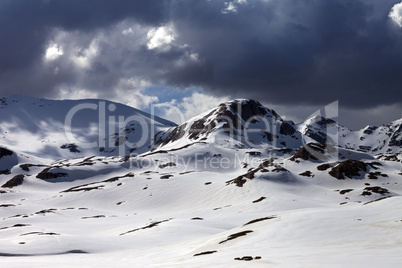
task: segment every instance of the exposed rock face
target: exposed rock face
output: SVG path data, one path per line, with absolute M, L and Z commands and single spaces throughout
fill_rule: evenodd
M 30 167 L 45 167 L 45 165 L 35 164 L 21 164 L 19 167 L 23 170 L 27 172 L 29 172 L 30 171 Z
M 328 169 L 329 168 L 333 166 L 333 164 L 326 163 L 318 166 L 317 165 L 317 170 L 323 171 Z
M 160 145 L 161 146 L 165 145 L 170 142 L 173 142 L 180 139 L 184 136 L 185 132 L 185 129 L 187 125 L 186 123 L 185 123 L 181 125 L 173 129 L 173 130 L 166 138 L 161 141 L 159 141 Z
M 401 147 L 402 145 L 402 125 L 399 125 L 398 129 L 395 131 L 391 137 L 389 142 L 389 146 L 396 146 Z
M 329 174 L 334 177 L 340 180 L 344 180 L 345 176 L 349 178 L 358 177 L 362 175 L 363 174 L 360 174 L 361 171 L 366 172 L 367 170 L 367 164 L 363 162 L 355 160 L 348 160 L 344 161 L 339 163 L 339 164 L 332 168 Z
M 65 173 L 53 173 L 48 171 L 52 168 L 49 167 L 40 172 L 36 177 L 37 178 L 45 180 L 50 179 L 52 179 L 60 177 L 66 177 L 69 175 Z
M 317 124 L 324 126 L 335 124 L 337 123 L 333 120 L 328 118 L 321 117 L 320 120 L 316 121 Z
M 249 100 L 245 102 L 243 102 L 235 101 L 230 104 L 230 109 L 237 114 L 241 116 L 241 117 L 244 121 L 248 121 L 251 117 L 258 116 L 264 116 L 269 112 L 257 101 L 253 100 Z M 277 117 L 277 115 L 274 111 L 274 115 L 276 115 Z
M 368 175 L 368 178 L 371 179 L 377 179 L 380 177 L 378 176 L 384 177 L 388 177 L 388 175 L 386 174 L 384 174 L 378 171 L 374 172 L 370 172 Z
M 340 189 L 339 194 L 343 195 L 352 191 L 354 190 L 352 189 L 343 189 L 345 190 L 341 190 Z
M 164 168 L 177 166 L 177 164 L 173 162 L 168 162 L 170 163 L 166 163 L 159 166 L 159 168 L 163 169 Z
M 2 147 L 0 147 L 0 159 L 5 156 L 9 156 L 13 154 L 13 153 L 12 151 Z
M 242 187 L 247 181 L 247 179 L 251 180 L 255 178 L 255 174 L 258 172 L 266 173 L 267 172 L 278 172 L 276 173 L 283 172 L 289 172 L 289 170 L 278 164 L 274 163 L 275 158 L 271 158 L 263 161 L 257 168 L 251 169 L 246 173 L 231 180 L 227 181 L 226 180 L 226 185 L 233 184 L 234 184 L 239 187 Z
M 323 144 L 327 143 L 327 138 L 328 140 L 327 134 L 321 131 L 316 131 L 309 129 L 308 129 L 306 133 L 307 136 L 313 139 L 318 142 Z
M 7 175 L 11 174 L 10 170 L 8 169 L 4 169 L 6 170 L 0 170 L 0 175 L 5 174 L 3 175 Z
M 278 136 L 265 131 L 261 132 L 265 135 L 264 137 L 270 142 L 276 141 L 274 140 L 280 137 L 278 137 Z
M 0 187 L 7 188 L 12 188 L 22 184 L 23 182 L 24 175 L 20 174 L 21 175 L 17 175 L 13 177 L 13 178 L 8 181 L 3 185 Z
M 366 128 L 363 132 L 365 134 L 369 135 L 373 133 L 378 127 L 374 126 L 370 126 Z
M 381 154 L 376 157 L 380 160 L 387 161 L 402 162 L 402 161 L 398 156 L 400 155 L 396 154 L 388 155 Z
M 366 187 L 363 192 L 362 195 L 371 195 L 371 193 L 375 193 L 383 195 L 383 194 L 387 194 L 390 192 L 386 189 L 378 186 L 374 186 L 372 187 Z
M 309 177 L 314 177 L 314 174 L 310 171 L 306 171 L 301 173 L 298 175 Z
M 195 257 L 196 256 L 207 255 L 212 254 L 218 252 L 215 250 L 213 251 L 207 251 L 199 253 L 192 255 Z
M 199 139 L 202 135 L 207 134 L 211 132 L 214 127 L 215 129 L 216 124 L 214 121 L 208 122 L 209 116 L 209 115 L 206 116 L 194 122 L 191 126 L 189 130 L 189 136 L 187 136 L 191 139 Z
M 280 127 L 280 134 L 287 135 L 293 135 L 296 131 L 289 123 L 283 122 Z
M 332 144 L 332 140 L 329 136 L 328 138 L 327 129 L 328 127 L 337 125 L 336 124 L 334 120 L 322 117 L 323 116 L 317 116 L 311 119 L 312 121 L 307 126 L 307 130 L 305 131 L 305 135 L 313 139 L 319 143 L 324 144 L 328 143 Z
M 275 112 L 264 107 L 258 102 L 254 100 L 250 100 L 244 101 L 236 100 L 229 103 L 224 103 L 220 104 L 218 108 L 212 111 L 204 117 L 194 122 L 191 126 L 189 132 L 190 133 L 189 138 L 192 139 L 198 139 L 202 135 L 206 134 L 216 127 L 217 123 L 225 122 L 224 123 L 223 127 L 226 132 L 231 134 L 235 134 L 244 129 L 242 122 L 247 122 L 253 118 L 263 117 L 270 112 L 274 115 L 275 118 L 280 118 Z
M 2 147 L 0 147 L 0 159 L 7 156 L 12 156 L 14 154 L 13 151 L 10 150 Z M 3 174 L 7 175 L 10 174 L 10 170 L 11 168 L 6 165 L 7 166 L 3 166 L 0 170 L 0 175 Z
M 228 184 L 234 184 L 239 187 L 241 187 L 248 181 L 242 176 L 238 176 L 238 177 L 232 180 L 226 182 L 228 186 Z
M 320 160 L 325 152 L 325 146 L 321 144 L 317 143 L 310 143 L 305 145 L 296 151 L 296 153 L 289 159 L 292 161 L 296 161 L 296 159 L 311 160 Z
M 189 123 L 185 123 L 173 129 L 169 135 L 159 142 L 161 146 L 168 144 L 168 143 L 176 141 L 188 134 L 188 138 L 192 140 L 198 140 L 212 132 L 218 123 L 224 122 L 223 128 L 226 133 L 233 134 L 237 134 L 239 130 L 243 130 L 242 120 L 247 121 L 251 118 L 257 116 L 263 116 L 267 114 L 268 110 L 255 100 L 241 101 L 236 100 L 229 103 L 223 103 L 203 117 L 191 123 L 191 124 L 186 133 L 186 129 Z

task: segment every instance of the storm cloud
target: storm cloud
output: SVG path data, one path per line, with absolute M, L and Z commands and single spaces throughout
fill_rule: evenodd
M 400 25 L 400 1 L 382 0 L 221 0 L 111 1 L 94 0 L 78 1 L 2 0 L 0 4 L 0 88 L 2 95 L 18 93 L 44 97 L 60 96 L 60 92 L 72 93 L 78 91 L 95 92 L 97 96 L 106 97 L 137 92 L 151 86 L 163 86 L 176 89 L 196 88 L 215 96 L 246 97 L 280 105 L 298 104 L 319 105 L 339 100 L 343 106 L 355 109 L 402 104 L 402 29 Z

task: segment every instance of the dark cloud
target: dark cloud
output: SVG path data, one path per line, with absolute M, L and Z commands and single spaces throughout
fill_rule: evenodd
M 26 93 L 33 95 L 43 95 L 57 89 L 60 84 L 76 84 L 77 80 L 71 70 L 64 70 L 71 75 L 65 73 L 56 77 L 52 73 L 48 73 L 41 63 L 47 42 L 57 30 L 70 31 L 77 31 L 84 35 L 107 28 L 127 18 L 131 19 L 140 24 L 157 25 L 166 20 L 166 9 L 167 1 L 162 0 L 146 1 L 132 1 L 116 0 L 112 1 L 92 0 L 81 1 L 77 0 L 2 0 L 0 4 L 0 77 L 3 82 L 0 86 L 0 90 L 6 94 L 13 92 Z M 88 89 L 96 90 L 96 86 Z
M 224 94 L 246 95 L 270 101 L 285 103 L 321 103 L 340 98 L 342 104 L 350 106 L 366 106 L 401 102 L 400 86 L 402 82 L 402 76 L 397 74 L 402 67 L 402 30 L 391 24 L 387 16 L 391 8 L 397 1 L 382 1 L 382 12 L 368 1 L 338 1 L 334 0 L 308 1 L 280 0 L 282 1 L 252 1 L 247 5 L 239 5 L 237 13 L 221 15 L 217 9 L 204 2 L 200 8 L 203 12 L 186 16 L 178 15 L 179 31 L 187 43 L 200 53 L 204 65 L 172 70 L 167 78 L 174 84 L 183 85 L 200 84 L 207 90 Z M 208 21 L 204 26 L 201 21 Z M 199 78 L 194 73 L 200 73 Z
M 42 1 L 2 0 L 0 6 L 0 89 L 3 94 L 17 92 L 39 96 L 56 94 L 60 87 L 78 88 L 106 93 L 118 86 L 122 79 L 134 79 L 148 81 L 152 84 L 179 88 L 196 87 L 215 95 L 256 98 L 267 103 L 320 105 L 339 99 L 341 104 L 355 109 L 383 105 L 401 104 L 402 66 L 402 29 L 388 18 L 389 10 L 400 0 L 275 0 L 221 1 L 217 0 L 115 1 L 90 0 Z M 156 48 L 147 47 L 149 29 L 172 26 L 174 33 L 174 40 L 167 41 Z M 43 58 L 47 48 L 53 40 L 63 45 L 64 56 L 44 63 Z M 91 44 L 96 46 L 96 52 L 83 69 L 78 67 L 73 57 L 89 56 Z M 130 35 L 122 35 L 122 31 L 130 27 Z M 227 9 L 229 1 L 235 8 L 231 10 Z

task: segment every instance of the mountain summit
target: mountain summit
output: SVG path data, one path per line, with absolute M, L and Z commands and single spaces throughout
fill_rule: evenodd
M 265 107 L 255 100 L 240 99 L 224 103 L 221 103 L 218 107 L 204 113 L 188 120 L 184 123 L 172 130 L 168 136 L 161 142 L 161 146 L 182 146 L 186 143 L 188 144 L 205 141 L 216 144 L 240 147 L 259 147 L 263 146 L 278 147 L 284 147 L 288 146 L 296 148 L 302 144 L 300 133 L 298 133 L 293 122 L 284 121 L 275 111 Z

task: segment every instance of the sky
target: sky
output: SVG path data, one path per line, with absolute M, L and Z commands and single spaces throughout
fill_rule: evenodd
M 174 117 L 171 107 L 181 110 L 186 119 L 216 106 L 221 102 L 237 98 L 252 98 L 275 110 L 286 119 L 301 122 L 316 111 L 335 101 L 339 103 L 339 123 L 356 130 L 367 125 L 381 125 L 402 117 L 402 2 L 393 0 L 160 0 L 135 1 L 115 0 L 0 0 L 0 97 L 15 94 L 57 99 L 99 98 L 117 101 L 147 111 L 157 108 L 161 115 L 170 119 Z

